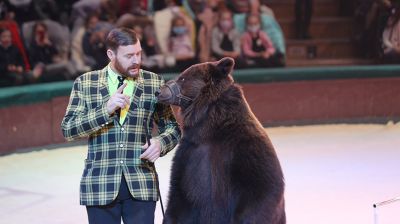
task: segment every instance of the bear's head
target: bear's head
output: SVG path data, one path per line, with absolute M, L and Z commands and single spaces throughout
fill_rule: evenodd
M 211 102 L 217 99 L 223 91 L 227 89 L 233 82 L 231 75 L 234 65 L 234 59 L 226 57 L 218 61 L 214 62 L 209 62 L 192 65 L 184 71 L 177 77 L 173 80 L 168 81 L 156 94 L 159 102 L 161 103 L 179 106 L 184 110 L 197 101 L 201 100 Z

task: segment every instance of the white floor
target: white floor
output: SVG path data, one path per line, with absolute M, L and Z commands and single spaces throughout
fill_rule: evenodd
M 400 196 L 400 124 L 390 124 L 388 125 L 334 125 L 268 128 L 267 131 L 274 144 L 284 170 L 286 181 L 286 209 L 288 223 L 292 224 L 370 224 L 374 223 L 373 203 Z M 49 150 L 45 149 L 33 152 L 16 154 L 0 157 L 0 224 L 24 223 L 37 224 L 74 224 L 87 223 L 85 208 L 78 205 L 79 182 L 87 146 L 74 146 Z M 166 205 L 172 152 L 156 162 L 160 178 L 162 195 Z M 378 218 L 379 224 L 400 224 L 400 202 L 379 208 Z M 158 206 L 156 213 L 156 224 L 161 223 L 162 217 Z

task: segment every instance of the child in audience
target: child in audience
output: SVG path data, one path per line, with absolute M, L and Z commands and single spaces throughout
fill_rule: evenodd
M 243 33 L 241 43 L 242 41 L 242 50 L 247 66 L 254 67 L 266 67 L 273 66 L 274 62 L 273 57 L 275 53 L 275 48 L 273 44 L 268 36 L 261 28 L 260 18 L 259 14 L 248 14 L 246 18 L 246 31 Z
M 218 22 L 217 26 L 213 28 L 212 33 L 211 46 L 213 55 L 219 59 L 223 57 L 231 57 L 238 61 L 240 54 L 240 35 L 235 28 L 232 17 L 232 13 L 227 9 L 221 10 L 218 16 Z

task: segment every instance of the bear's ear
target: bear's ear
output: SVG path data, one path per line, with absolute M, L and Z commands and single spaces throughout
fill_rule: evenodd
M 218 70 L 222 73 L 223 77 L 221 78 L 224 78 L 230 74 L 231 74 L 232 70 L 233 70 L 234 66 L 235 63 L 233 58 L 227 57 L 225 57 L 219 60 L 220 61 L 215 62 L 215 64 Z

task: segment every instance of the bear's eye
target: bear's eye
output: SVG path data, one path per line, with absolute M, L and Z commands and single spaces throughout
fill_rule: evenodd
M 186 80 L 182 77 L 181 78 L 180 76 L 179 81 L 183 81 L 182 82 Z

